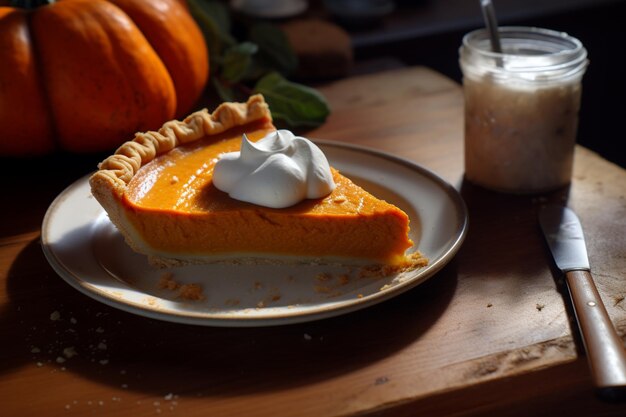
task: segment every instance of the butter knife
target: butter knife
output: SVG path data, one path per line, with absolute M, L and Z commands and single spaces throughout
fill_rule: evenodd
M 602 396 L 614 399 L 622 396 L 626 389 L 626 350 L 609 317 L 592 278 L 582 227 L 578 218 L 572 210 L 566 207 L 549 205 L 542 208 L 539 214 L 539 221 L 546 240 L 557 266 L 564 274 L 587 355 L 593 381 Z

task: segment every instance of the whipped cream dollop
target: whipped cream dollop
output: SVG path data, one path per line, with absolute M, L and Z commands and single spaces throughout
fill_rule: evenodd
M 287 130 L 278 130 L 253 143 L 243 134 L 241 151 L 221 154 L 214 168 L 213 183 L 218 189 L 227 193 L 231 198 L 271 208 L 285 208 L 296 204 L 304 200 L 324 197 L 334 191 L 335 185 L 327 158 L 315 144 L 306 138 L 297 136 Z

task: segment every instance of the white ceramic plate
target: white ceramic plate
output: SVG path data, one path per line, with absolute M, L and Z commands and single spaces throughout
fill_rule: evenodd
M 468 218 L 464 202 L 453 187 L 426 169 L 396 157 L 359 147 L 324 141 L 317 141 L 333 166 L 375 195 L 398 206 L 409 215 L 411 222 L 411 237 L 420 251 L 430 259 L 427 267 L 382 278 L 363 277 L 356 270 L 338 266 L 214 265 L 198 265 L 164 270 L 151 267 L 144 256 L 135 253 L 128 247 L 99 204 L 91 194 L 87 177 L 82 178 L 63 191 L 48 208 L 42 227 L 42 242 L 45 255 L 56 272 L 73 287 L 99 301 L 129 312 L 153 318 L 183 323 L 218 326 L 262 326 L 302 322 L 334 316 L 363 308 L 393 297 L 425 281 L 448 263 L 460 247 L 466 234 Z M 203 301 L 190 301 L 182 299 L 177 291 L 163 288 L 159 283 L 166 272 L 170 273 L 174 281 L 181 284 L 197 283 L 202 286 Z

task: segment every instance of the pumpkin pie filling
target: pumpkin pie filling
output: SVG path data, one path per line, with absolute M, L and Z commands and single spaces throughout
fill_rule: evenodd
M 154 263 L 168 265 L 186 263 L 258 261 L 275 260 L 293 262 L 333 262 L 366 264 L 404 265 L 408 263 L 404 252 L 414 244 L 408 237 L 409 218 L 402 210 L 373 196 L 332 168 L 332 173 L 336 186 L 330 194 L 322 198 L 304 200 L 293 206 L 278 209 L 265 207 L 233 199 L 226 193 L 217 189 L 212 182 L 213 169 L 221 153 L 239 151 L 243 132 L 251 142 L 256 142 L 275 129 L 268 117 L 263 117 L 181 144 L 151 158 L 142 158 L 142 164 L 113 199 L 118 209 L 108 214 L 134 249 L 149 256 Z M 97 179 L 92 178 L 92 188 L 98 200 L 105 200 L 97 191 Z

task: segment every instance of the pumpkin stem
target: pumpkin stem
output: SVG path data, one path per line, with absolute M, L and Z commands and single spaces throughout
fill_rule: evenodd
M 10 4 L 14 7 L 22 8 L 27 9 L 34 9 L 38 7 L 48 5 L 53 3 L 57 0 L 10 0 Z

